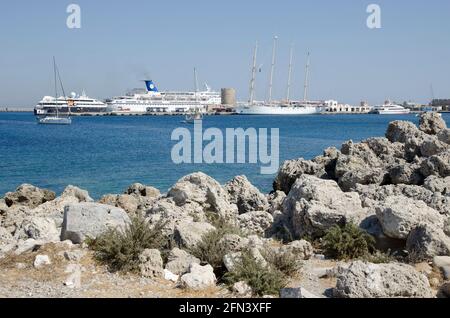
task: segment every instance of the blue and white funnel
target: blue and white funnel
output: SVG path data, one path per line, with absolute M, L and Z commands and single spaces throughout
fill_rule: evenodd
M 146 87 L 148 92 L 158 92 L 158 90 L 153 81 L 151 80 L 145 80 Z

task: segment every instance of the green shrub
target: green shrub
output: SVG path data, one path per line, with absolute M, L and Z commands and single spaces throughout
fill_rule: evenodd
M 288 276 L 292 276 L 296 275 L 299 271 L 301 267 L 297 256 L 289 251 L 281 252 L 273 249 L 269 249 L 262 253 L 265 260 L 274 268 L 278 270 L 284 274 Z
M 146 249 L 164 249 L 168 243 L 168 238 L 164 236 L 162 230 L 166 223 L 163 221 L 157 222 L 154 226 L 150 226 L 142 215 L 132 216 L 130 223 L 123 229 L 110 229 L 95 239 L 87 242 L 89 246 L 95 253 L 95 258 L 103 264 L 107 265 L 111 271 L 117 271 L 132 272 L 138 270 L 139 261 L 137 257 Z
M 219 218 L 209 221 L 217 228 L 203 235 L 201 241 L 193 247 L 194 248 L 189 249 L 189 253 L 198 258 L 204 263 L 210 264 L 214 269 L 217 276 L 221 277 L 226 270 L 223 263 L 223 258 L 227 252 L 223 245 L 219 243 L 224 236 L 228 234 L 235 234 L 240 235 L 241 233 L 239 229 L 223 220 Z
M 342 259 L 347 260 L 366 256 L 374 251 L 375 239 L 370 235 L 353 224 L 349 223 L 342 227 L 336 226 L 333 227 L 328 230 L 323 238 L 322 245 L 327 255 L 336 259 Z
M 394 258 L 390 255 L 390 251 L 389 251 L 386 253 L 384 253 L 380 251 L 376 251 L 372 254 L 370 254 L 363 258 L 365 260 L 371 263 L 378 264 L 383 264 L 390 263 L 394 261 Z
M 287 277 L 280 270 L 272 268 L 269 266 L 264 266 L 253 257 L 250 251 L 244 251 L 240 259 L 237 263 L 232 271 L 225 274 L 223 278 L 225 283 L 231 286 L 232 285 L 237 282 L 244 281 L 252 288 L 253 293 L 260 296 L 267 295 L 275 295 L 279 293 L 280 289 L 284 288 L 287 284 Z

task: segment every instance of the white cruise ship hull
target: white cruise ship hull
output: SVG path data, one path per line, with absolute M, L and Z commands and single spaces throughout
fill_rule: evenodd
M 410 114 L 410 110 L 409 109 L 405 109 L 403 110 L 378 110 L 375 112 L 376 114 L 385 115 L 403 115 Z
M 235 108 L 235 113 L 242 115 L 305 115 L 318 114 L 325 110 L 325 107 L 307 106 L 277 106 L 257 105 L 252 106 L 240 106 Z

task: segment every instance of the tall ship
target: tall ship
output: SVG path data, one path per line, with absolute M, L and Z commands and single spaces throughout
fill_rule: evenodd
M 49 96 L 45 96 L 35 107 L 34 112 L 36 116 L 44 116 L 58 113 L 57 111 L 61 114 L 76 114 L 81 115 L 90 114 L 105 113 L 107 109 L 107 105 L 103 102 L 93 98 L 88 97 L 85 92 L 79 95 L 73 92 L 68 96 L 61 96 L 57 97 Z
M 136 114 L 159 113 L 187 113 L 195 110 L 201 112 L 206 112 L 208 106 L 216 106 L 221 105 L 221 93 L 211 90 L 209 86 L 205 83 L 205 90 L 201 91 L 197 90 L 197 80 L 195 91 L 159 91 L 155 84 L 152 80 L 145 80 L 146 90 L 145 92 L 134 91 L 123 96 L 117 97 L 107 100 L 108 108 L 108 112 L 115 114 Z
M 318 114 L 326 111 L 327 105 L 321 101 L 311 101 L 307 100 L 308 80 L 310 63 L 309 54 L 306 66 L 306 70 L 304 92 L 304 99 L 300 101 L 291 100 L 290 96 L 293 53 L 293 47 L 291 45 L 288 78 L 286 101 L 273 101 L 272 96 L 273 80 L 275 65 L 276 45 L 278 37 L 274 36 L 273 44 L 272 61 L 270 74 L 269 89 L 269 97 L 267 102 L 258 102 L 254 100 L 257 65 L 257 59 L 258 43 L 256 43 L 253 56 L 252 77 L 250 84 L 250 95 L 248 103 L 238 105 L 235 109 L 235 113 L 243 115 L 303 115 Z
M 401 115 L 410 114 L 411 110 L 402 106 L 395 104 L 391 103 L 390 101 L 386 101 L 384 105 L 380 105 L 374 106 L 371 112 L 369 112 L 373 114 L 388 115 Z

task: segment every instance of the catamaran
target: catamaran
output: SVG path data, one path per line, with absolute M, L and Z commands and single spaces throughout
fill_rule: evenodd
M 395 104 L 391 103 L 390 101 L 386 101 L 384 105 L 380 105 L 374 106 L 371 112 L 369 112 L 373 114 L 388 115 L 401 115 L 410 114 L 411 110 L 402 106 Z
M 69 125 L 73 122 L 70 117 L 70 106 L 69 111 L 66 116 L 60 116 L 59 108 L 56 104 L 55 110 L 56 114 L 46 114 L 43 116 L 38 116 L 36 117 L 39 124 L 44 124 L 65 125 Z M 64 88 L 62 82 L 58 67 L 57 67 L 55 58 L 53 57 L 54 74 L 55 88 L 55 96 L 58 96 L 58 79 L 62 90 L 64 97 L 65 95 Z
M 273 79 L 275 67 L 276 44 L 278 37 L 275 36 L 273 43 L 272 62 L 270 74 L 269 89 L 269 98 L 267 102 L 257 102 L 254 100 L 257 65 L 257 59 L 258 43 L 256 43 L 253 56 L 252 77 L 250 84 L 250 97 L 248 103 L 235 107 L 235 113 L 243 115 L 302 115 L 317 114 L 326 110 L 326 106 L 323 102 L 317 101 L 308 101 L 307 96 L 309 69 L 310 65 L 309 53 L 306 67 L 306 71 L 304 91 L 304 99 L 301 101 L 294 101 L 290 99 L 293 52 L 293 46 L 291 46 L 288 78 L 287 95 L 286 100 L 281 102 L 273 102 L 272 97 Z

